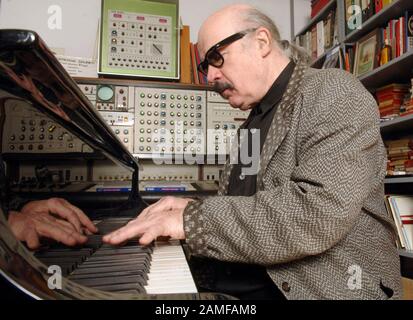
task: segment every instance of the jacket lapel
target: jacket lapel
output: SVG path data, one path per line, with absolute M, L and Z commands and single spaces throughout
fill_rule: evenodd
M 295 68 L 283 97 L 276 111 L 262 149 L 260 160 L 260 168 L 257 177 L 257 188 L 260 189 L 262 184 L 262 178 L 269 162 L 288 133 L 290 126 L 291 117 L 298 94 L 298 90 L 302 81 L 303 76 L 307 66 L 298 62 Z
M 285 92 L 274 116 L 261 152 L 259 171 L 257 175 L 257 188 L 261 190 L 262 184 L 262 178 L 269 162 L 275 153 L 289 131 L 290 119 L 297 96 L 298 89 L 301 83 L 306 69 L 308 68 L 305 64 L 298 62 L 294 70 Z M 221 175 L 219 184 L 218 195 L 223 195 L 227 193 L 228 189 L 230 174 L 233 166 L 228 159 Z M 239 129 L 238 131 L 238 137 L 239 135 Z

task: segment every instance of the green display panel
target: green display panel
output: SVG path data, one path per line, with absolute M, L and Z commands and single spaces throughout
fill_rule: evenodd
M 118 75 L 148 78 L 179 79 L 179 28 L 178 24 L 179 10 L 179 0 L 154 0 L 150 1 L 140 0 L 102 0 L 102 10 L 99 67 L 99 74 L 108 75 Z

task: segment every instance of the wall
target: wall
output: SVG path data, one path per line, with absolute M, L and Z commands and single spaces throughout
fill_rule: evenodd
M 283 39 L 290 39 L 291 32 L 290 19 L 290 0 L 252 0 L 248 1 L 232 0 L 180 0 L 180 8 L 183 23 L 189 25 L 191 30 L 191 41 L 196 42 L 199 29 L 203 21 L 212 13 L 225 6 L 235 3 L 246 3 L 254 6 L 270 16 L 276 23 Z M 306 0 L 295 0 L 301 2 Z
M 63 54 L 90 58 L 95 55 L 95 42 L 98 19 L 100 15 L 100 0 L 37 0 L 33 1 L 21 0 L 0 0 L 0 28 L 29 28 L 39 32 L 49 45 Z M 224 6 L 234 3 L 247 3 L 253 5 L 267 14 L 275 21 L 280 30 L 283 39 L 291 39 L 292 34 L 302 28 L 308 21 L 310 6 L 310 0 L 253 0 L 248 1 L 236 0 L 180 0 L 180 14 L 184 24 L 190 25 L 192 42 L 196 42 L 199 28 L 204 20 L 212 13 Z M 62 30 L 50 30 L 47 25 L 49 16 L 48 9 L 51 4 L 57 4 L 62 7 Z M 294 8 L 293 27 L 290 12 L 290 5 L 294 1 Z M 8 13 L 3 9 L 8 7 Z
M 307 26 L 311 19 L 310 17 L 311 15 L 311 0 L 291 0 L 295 3 L 293 3 L 294 9 L 294 34 L 291 36 L 294 37 L 296 33 L 303 29 L 306 25 Z

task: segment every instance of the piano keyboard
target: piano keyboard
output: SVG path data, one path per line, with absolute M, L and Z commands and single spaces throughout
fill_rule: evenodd
M 97 226 L 100 234 L 89 236 L 88 242 L 80 248 L 70 248 L 59 244 L 53 245 L 34 254 L 38 259 L 48 266 L 57 265 L 61 267 L 63 275 L 73 281 L 85 286 L 100 290 L 114 292 L 132 292 L 152 294 L 196 293 L 197 290 L 182 248 L 179 241 L 158 241 L 149 246 L 140 246 L 137 240 L 131 240 L 120 247 L 111 246 L 102 242 L 102 236 L 122 226 L 131 219 L 121 218 L 111 218 L 97 222 Z

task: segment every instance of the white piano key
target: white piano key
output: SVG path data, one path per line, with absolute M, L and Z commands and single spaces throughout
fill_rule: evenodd
M 168 242 L 156 242 L 154 248 L 152 255 L 150 271 L 148 275 L 148 282 L 145 288 L 148 294 L 188 293 L 196 293 L 197 289 L 193 279 L 182 248 L 179 241 L 170 241 Z

